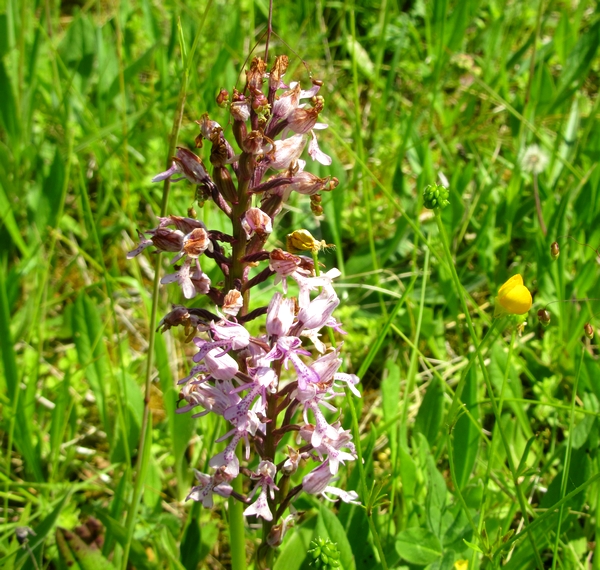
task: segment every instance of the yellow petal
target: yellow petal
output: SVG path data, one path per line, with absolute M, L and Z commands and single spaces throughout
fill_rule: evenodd
M 528 312 L 532 305 L 532 299 L 531 294 L 523 282 L 521 274 L 516 274 L 504 283 L 499 290 L 495 308 L 494 317 L 497 317 L 506 314 L 522 315 Z
M 503 296 L 498 298 L 500 303 L 510 314 L 521 315 L 527 313 L 532 305 L 532 298 L 528 289 L 523 285 L 517 285 L 512 288 Z
M 523 285 L 523 280 L 521 274 L 516 274 L 504 283 L 499 290 L 498 295 L 501 298 L 509 292 L 513 288 L 518 285 Z

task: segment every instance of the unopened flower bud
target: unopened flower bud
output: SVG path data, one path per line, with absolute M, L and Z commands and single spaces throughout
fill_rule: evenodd
M 222 108 L 226 107 L 228 102 L 229 102 L 229 92 L 225 89 L 221 89 L 216 99 L 217 105 Z
M 215 166 L 213 173 L 214 182 L 223 198 L 231 204 L 237 204 L 238 202 L 237 192 L 230 173 L 225 166 Z
M 550 247 L 551 256 L 552 260 L 556 260 L 559 257 L 560 253 L 560 248 L 558 243 L 557 242 L 553 242 Z
M 265 144 L 268 144 L 268 148 L 271 148 L 269 143 L 264 138 L 263 134 L 259 131 L 250 131 L 242 142 L 242 148 L 244 151 L 255 155 L 263 153 Z
M 319 241 L 315 239 L 309 231 L 304 229 L 299 229 L 286 236 L 286 249 L 292 253 L 297 253 L 303 251 L 308 251 L 315 252 L 325 248 L 332 247 L 323 240 Z
M 440 210 L 445 208 L 449 203 L 448 196 L 449 198 L 449 190 L 443 186 L 435 184 L 430 184 L 424 189 L 423 194 L 424 204 L 425 208 L 432 209 L 440 208 Z
M 546 327 L 550 324 L 551 318 L 551 316 L 548 310 L 544 309 L 540 309 L 537 314 L 539 320 L 542 325 L 542 326 Z
M 247 80 L 247 85 L 251 91 L 260 91 L 262 86 L 265 74 L 266 68 L 266 63 L 259 57 L 254 57 L 251 63 L 250 69 L 246 72 Z
M 584 330 L 585 334 L 590 340 L 593 339 L 594 335 L 594 329 L 589 322 L 584 325 Z
M 270 72 L 269 81 L 269 88 L 273 90 L 279 89 L 280 85 L 281 78 L 285 73 L 287 69 L 289 63 L 289 59 L 286 55 L 282 55 L 277 57 L 273 66 Z

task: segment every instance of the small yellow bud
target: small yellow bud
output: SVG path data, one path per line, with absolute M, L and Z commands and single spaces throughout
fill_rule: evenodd
M 304 251 L 316 252 L 322 249 L 332 247 L 334 246 L 326 244 L 325 240 L 317 241 L 306 229 L 299 229 L 286 236 L 286 249 L 291 253 L 296 253 Z
M 524 286 L 522 276 L 518 274 L 512 277 L 506 282 L 502 286 L 499 290 L 496 302 L 494 317 L 499 317 L 508 314 L 521 315 L 527 313 L 532 305 L 532 299 L 530 291 Z

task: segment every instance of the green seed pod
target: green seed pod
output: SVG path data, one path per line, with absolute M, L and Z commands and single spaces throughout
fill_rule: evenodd
M 340 555 L 336 544 L 327 539 L 319 537 L 310 542 L 311 548 L 307 551 L 313 559 L 312 565 L 318 569 L 329 570 L 341 569 Z
M 435 184 L 431 184 L 426 187 L 423 192 L 424 206 L 429 209 L 439 208 L 440 210 L 445 208 L 449 203 L 449 190 L 443 186 Z

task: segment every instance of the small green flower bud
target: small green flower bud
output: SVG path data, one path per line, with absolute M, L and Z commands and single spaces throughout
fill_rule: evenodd
M 551 320 L 551 316 L 549 312 L 545 309 L 540 309 L 537 314 L 539 320 L 541 324 L 545 327 L 549 325 Z
M 551 256 L 552 260 L 556 260 L 559 257 L 560 253 L 560 248 L 558 243 L 557 242 L 553 242 L 550 247 Z
M 584 330 L 585 334 L 590 340 L 593 339 L 594 335 L 594 329 L 589 322 L 584 325 Z
M 443 186 L 435 184 L 431 184 L 426 187 L 423 192 L 424 206 L 429 209 L 436 209 L 434 208 L 444 209 L 449 203 L 449 190 Z
M 311 547 L 308 552 L 313 559 L 312 565 L 318 569 L 329 570 L 341 569 L 340 556 L 337 545 L 329 540 L 319 537 L 310 542 Z

